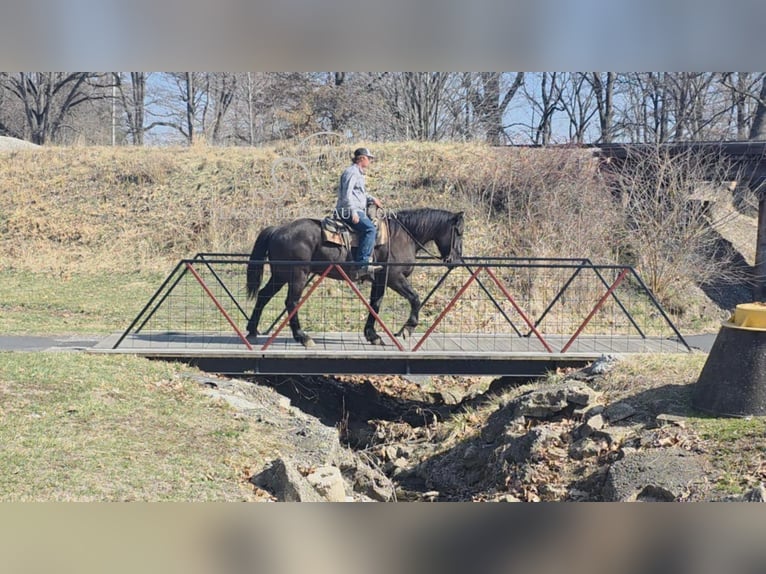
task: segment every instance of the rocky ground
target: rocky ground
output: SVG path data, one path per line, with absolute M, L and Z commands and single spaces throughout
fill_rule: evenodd
M 760 500 L 764 493 L 758 476 L 752 477 L 750 489 L 743 494 L 726 496 L 714 488 L 721 472 L 711 463 L 715 448 L 688 425 L 685 414 L 690 386 L 657 382 L 625 386 L 608 377 L 617 362 L 608 356 L 586 368 L 537 381 L 456 377 L 437 377 L 413 381 L 399 377 L 283 377 L 257 378 L 250 381 L 205 377 L 200 381 L 215 398 L 228 401 L 241 416 L 283 431 L 282 456 L 255 469 L 248 480 L 264 500 L 315 501 L 659 501 Z

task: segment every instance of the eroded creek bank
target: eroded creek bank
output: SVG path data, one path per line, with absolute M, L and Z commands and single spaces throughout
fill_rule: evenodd
M 270 439 L 279 441 L 277 455 L 255 468 L 249 482 L 272 500 L 307 501 L 539 501 L 706 500 L 710 468 L 674 409 L 649 409 L 639 400 L 608 401 L 598 387 L 599 377 L 610 368 L 612 359 L 607 359 L 550 380 L 533 380 L 443 377 L 411 380 L 400 377 L 349 377 L 305 376 L 255 377 L 243 381 L 204 376 L 203 385 L 269 431 Z

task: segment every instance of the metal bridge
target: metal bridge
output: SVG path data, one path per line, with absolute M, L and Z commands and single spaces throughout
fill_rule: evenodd
M 209 371 L 233 374 L 424 374 L 538 376 L 560 367 L 583 365 L 602 356 L 641 353 L 687 353 L 691 348 L 634 269 L 627 266 L 597 265 L 586 259 L 465 257 L 464 262 L 450 266 L 419 259 L 410 279 L 421 300 L 420 323 L 411 337 L 405 340 L 394 336 L 410 314 L 409 303 L 389 289 L 378 314 L 374 314 L 367 301 L 368 284 L 331 280 L 326 275 L 341 268 L 332 265 L 310 278 L 297 309 L 304 329 L 317 344 L 308 349 L 293 340 L 281 294 L 277 295 L 266 308 L 261 321 L 262 336 L 248 338 L 244 329 L 251 309 L 245 286 L 248 256 L 243 254 L 201 253 L 190 259 L 181 260 L 124 332 L 114 334 L 89 350 L 96 353 L 128 353 L 153 358 L 183 361 Z M 363 338 L 363 324 L 371 311 L 384 346 L 373 346 Z

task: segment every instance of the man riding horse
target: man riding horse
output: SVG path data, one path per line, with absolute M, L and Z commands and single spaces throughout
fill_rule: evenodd
M 403 209 L 387 215 L 387 240 L 375 247 L 377 229 L 365 212 L 369 204 L 382 208 L 381 201 L 366 193 L 364 171 L 374 157 L 367 148 L 358 148 L 353 155 L 353 163 L 340 176 L 336 215 L 360 234 L 353 264 L 358 269 L 351 280 L 369 277 L 372 283 L 369 302 L 370 310 L 364 328 L 364 337 L 373 345 L 384 344 L 374 327 L 385 291 L 390 288 L 409 302 L 411 314 L 396 335 L 405 338 L 411 336 L 419 321 L 420 299 L 408 280 L 415 267 L 417 252 L 431 242 L 435 244 L 441 259 L 447 265 L 461 261 L 464 214 L 431 208 Z M 273 296 L 287 283 L 288 289 L 285 305 L 294 339 L 306 347 L 314 345 L 313 339 L 302 329 L 298 312 L 299 302 L 311 274 L 327 273 L 328 279 L 347 280 L 347 274 L 328 269 L 329 265 L 346 264 L 350 248 L 343 242 L 327 241 L 320 220 L 305 217 L 280 225 L 269 226 L 261 230 L 253 247 L 247 269 L 247 298 L 255 298 L 256 302 L 247 324 L 248 337 L 256 337 L 262 313 Z M 264 287 L 260 286 L 266 261 L 270 262 L 270 276 Z M 386 272 L 372 273 L 384 268 L 369 262 L 374 251 L 378 261 L 386 262 Z
M 372 204 L 381 209 L 383 205 L 378 199 L 367 193 L 365 186 L 365 171 L 374 158 L 367 148 L 362 147 L 355 150 L 353 156 L 352 163 L 341 175 L 337 192 L 337 201 L 335 209 L 335 216 L 340 219 L 355 231 L 358 235 L 358 249 L 354 260 L 357 267 L 356 278 L 371 276 L 376 271 L 381 270 L 382 266 L 372 264 L 371 260 L 376 236 L 376 227 L 367 214 L 367 208 Z

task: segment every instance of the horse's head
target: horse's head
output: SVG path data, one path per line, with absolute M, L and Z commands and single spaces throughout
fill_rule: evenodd
M 445 226 L 442 232 L 435 240 L 443 261 L 446 263 L 455 263 L 462 260 L 462 239 L 464 227 L 464 216 L 463 212 L 452 214 L 449 220 L 449 225 Z

